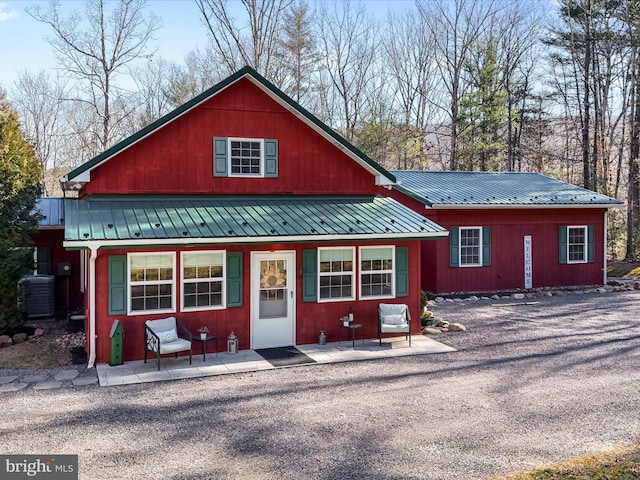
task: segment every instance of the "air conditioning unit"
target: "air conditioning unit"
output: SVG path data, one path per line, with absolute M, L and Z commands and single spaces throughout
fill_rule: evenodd
M 19 304 L 23 306 L 29 319 L 46 317 L 50 318 L 55 316 L 55 277 L 52 275 L 27 275 L 22 278 L 18 284 Z

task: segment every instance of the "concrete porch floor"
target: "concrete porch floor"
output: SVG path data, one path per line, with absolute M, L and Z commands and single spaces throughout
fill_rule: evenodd
M 111 386 L 202 377 L 291 367 L 275 367 L 253 350 L 241 350 L 236 355 L 223 352 L 207 354 L 204 362 L 196 343 L 191 364 L 189 366 L 188 355 L 176 358 L 169 356 L 162 357 L 160 361 L 160 370 L 157 370 L 157 357 L 149 357 L 146 364 L 143 360 L 127 362 L 118 366 L 111 366 L 107 364 L 97 365 L 97 373 L 100 386 Z M 377 339 L 356 340 L 354 348 L 351 341 L 334 342 L 323 345 L 316 344 L 296 346 L 296 348 L 320 364 L 368 360 L 383 358 L 453 352 L 455 349 L 422 335 L 413 335 L 412 346 L 402 337 L 383 339 L 381 347 Z

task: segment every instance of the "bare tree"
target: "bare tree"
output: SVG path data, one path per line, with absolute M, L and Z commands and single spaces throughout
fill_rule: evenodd
M 131 124 L 129 130 L 134 131 L 144 127 L 166 114 L 176 107 L 171 97 L 171 83 L 181 69 L 178 65 L 160 58 L 153 57 L 141 67 L 136 68 L 134 77 L 137 90 L 134 94 L 138 106 L 134 116 L 129 117 Z
M 244 36 L 241 32 L 245 29 L 238 26 L 230 14 L 227 0 L 195 0 L 204 23 L 209 32 L 212 48 L 219 60 L 226 68 L 228 73 L 233 73 L 245 65 L 249 65 L 268 78 L 275 79 L 279 66 L 276 58 L 281 41 L 283 15 L 293 0 L 239 0 L 245 10 L 247 17 L 249 34 Z
M 442 83 L 446 90 L 448 101 L 447 105 L 439 105 L 442 110 L 448 117 L 450 128 L 449 135 L 450 155 L 448 168 L 452 170 L 459 168 L 457 159 L 458 143 L 458 127 L 457 123 L 460 112 L 460 101 L 464 97 L 468 85 L 465 81 L 464 71 L 473 44 L 480 39 L 486 30 L 490 27 L 497 8 L 495 0 L 417 0 L 417 7 L 421 18 L 429 27 L 435 35 L 434 49 L 438 60 L 436 64 L 439 70 Z M 506 2 L 496 2 L 503 7 Z
M 381 88 L 384 81 L 379 72 L 374 72 L 376 61 L 377 28 L 373 18 L 367 14 L 364 6 L 360 4 L 353 8 L 349 0 L 331 4 L 332 10 L 325 4 L 321 4 L 318 14 L 318 33 L 322 47 L 324 78 L 330 81 L 328 88 L 333 94 L 326 97 L 325 111 L 333 111 L 337 114 L 332 120 L 333 126 L 338 129 L 350 140 L 355 139 L 355 132 L 362 119 L 372 108 L 367 102 L 376 95 L 375 90 Z
M 390 114 L 397 112 L 390 127 L 391 131 L 385 132 L 389 143 L 396 149 L 393 153 L 395 161 L 393 166 L 399 168 L 425 168 L 428 164 L 426 153 L 426 132 L 429 125 L 441 121 L 433 105 L 437 104 L 440 96 L 439 79 L 435 67 L 434 34 L 412 9 L 389 12 L 382 42 L 384 54 L 379 60 L 383 69 L 389 72 L 386 88 L 392 95 L 385 110 Z
M 90 107 L 95 113 L 94 117 L 101 124 L 94 132 L 99 150 L 106 150 L 118 137 L 118 123 L 132 111 L 113 111 L 114 105 L 127 103 L 122 101 L 122 90 L 117 87 L 116 80 L 134 61 L 149 55 L 148 45 L 159 26 L 159 21 L 157 17 L 145 14 L 146 2 L 134 0 L 117 0 L 111 10 L 107 12 L 108 0 L 86 0 L 84 4 L 84 15 L 74 13 L 65 18 L 61 16 L 59 2 L 52 1 L 48 9 L 44 11 L 38 6 L 28 8 L 27 11 L 33 18 L 50 26 L 54 36 L 48 40 L 66 71 L 76 78 L 84 88 L 80 90 L 84 95 L 72 99 Z
M 62 163 L 61 154 L 61 146 L 64 140 L 65 130 L 65 125 L 63 117 L 63 100 L 66 96 L 65 88 L 59 78 L 52 83 L 46 73 L 42 70 L 37 74 L 33 74 L 26 71 L 21 73 L 15 83 L 14 101 L 22 121 L 23 130 L 27 138 L 33 146 L 35 155 L 42 172 L 42 176 L 45 181 L 43 191 L 44 195 L 51 194 L 56 187 L 47 174 L 49 170 L 55 170 Z

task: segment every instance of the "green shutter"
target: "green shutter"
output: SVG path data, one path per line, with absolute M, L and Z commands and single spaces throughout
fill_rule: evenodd
M 278 178 L 278 140 L 264 140 L 265 156 L 265 168 L 264 177 L 269 178 Z
M 127 255 L 114 255 L 108 257 L 108 273 L 109 307 L 108 311 L 109 315 L 127 314 Z
M 395 252 L 395 257 L 396 293 L 396 297 L 405 297 L 409 295 L 409 282 L 408 251 L 408 247 L 396 247 Z
M 449 232 L 450 262 L 450 267 L 459 267 L 459 227 L 450 227 Z
M 218 137 L 213 138 L 214 162 L 213 175 L 216 177 L 224 177 L 228 176 L 228 143 L 226 138 Z
M 482 266 L 491 266 L 491 227 L 482 227 Z
M 51 267 L 51 247 L 36 247 L 36 270 L 39 275 L 51 275 L 52 268 Z
M 226 287 L 227 307 L 237 307 L 242 306 L 242 269 L 242 252 L 227 252 L 226 257 L 226 264 L 227 268 L 226 275 Z
M 587 226 L 588 233 L 587 242 L 587 259 L 588 263 L 595 263 L 595 226 Z
M 303 252 L 303 276 L 302 280 L 303 284 L 303 289 L 302 302 L 317 302 L 317 249 L 305 249 Z
M 568 255 L 568 249 L 567 226 L 560 226 L 559 231 L 559 264 L 567 264 L 568 262 L 567 253 Z

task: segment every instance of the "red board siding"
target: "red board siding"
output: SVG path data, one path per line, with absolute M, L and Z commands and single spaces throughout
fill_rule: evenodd
M 491 227 L 491 247 L 492 261 L 490 266 L 457 268 L 449 266 L 449 239 L 422 242 L 422 269 L 421 284 L 423 290 L 433 293 L 483 292 L 524 289 L 524 236 L 532 236 L 532 278 L 533 288 L 590 285 L 602 284 L 604 277 L 604 217 L 607 209 L 590 208 L 462 209 L 455 210 L 426 208 L 423 204 L 395 190 L 390 191 L 381 189 L 380 193 L 390 196 L 448 230 L 455 226 Z M 559 264 L 559 226 L 595 226 L 595 259 L 594 263 L 574 264 Z
M 87 184 L 81 194 L 352 194 L 375 194 L 374 177 L 363 168 L 277 103 L 247 79 L 243 79 L 119 154 L 91 172 L 91 182 Z M 251 178 L 213 177 L 213 137 L 261 138 L 278 139 L 279 178 Z
M 423 242 L 422 288 L 432 293 L 500 291 L 524 288 L 524 236 L 532 236 L 532 288 L 602 284 L 603 280 L 604 252 L 604 209 L 573 209 L 541 210 L 515 210 L 429 211 L 427 216 L 447 229 L 456 226 L 476 226 L 491 227 L 491 248 L 492 260 L 490 266 L 457 268 L 449 266 L 449 241 L 433 242 Z M 559 227 L 568 225 L 593 225 L 595 229 L 595 262 L 580 264 L 559 264 Z
M 128 316 L 124 315 L 108 316 L 108 256 L 127 254 L 126 250 L 100 250 L 96 263 L 96 315 L 96 342 L 97 364 L 110 362 L 110 340 L 109 333 L 113 322 L 117 317 L 123 326 L 125 337 L 123 349 L 123 360 L 128 361 L 142 359 L 144 354 L 143 341 L 143 325 L 145 320 L 175 316 L 193 332 L 205 324 L 210 330 L 210 334 L 218 336 L 218 351 L 226 350 L 226 339 L 233 330 L 239 338 L 239 349 L 250 349 L 250 300 L 251 251 L 296 251 L 296 345 L 317 343 L 320 331 L 324 329 L 328 342 L 346 341 L 347 331 L 340 327 L 338 319 L 348 313 L 349 306 L 353 308 L 355 321 L 364 325 L 356 333 L 356 338 L 377 338 L 377 309 L 380 302 L 409 304 L 414 335 L 420 333 L 420 291 L 419 287 L 420 271 L 420 241 L 396 242 L 395 246 L 407 246 L 409 250 L 409 282 L 410 296 L 384 300 L 363 300 L 326 303 L 302 302 L 302 249 L 315 248 L 328 245 L 321 244 L 230 246 L 226 251 L 243 251 L 243 306 L 202 312 L 178 312 L 170 314 Z M 178 248 L 152 249 L 146 251 L 176 251 L 177 263 L 180 258 L 179 252 L 194 249 Z M 208 341 L 207 351 L 212 353 L 215 345 Z M 178 281 L 175 296 L 180 299 L 180 285 Z M 344 245 L 354 246 L 365 245 L 360 243 L 350 243 Z M 200 345 L 196 344 L 195 353 L 199 352 Z M 388 245 L 392 243 L 383 242 L 377 244 Z

